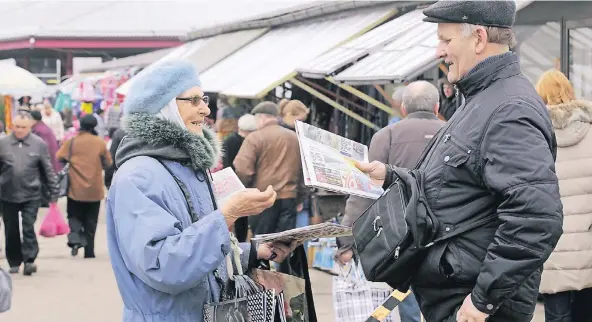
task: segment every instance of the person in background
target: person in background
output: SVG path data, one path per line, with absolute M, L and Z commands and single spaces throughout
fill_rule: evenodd
M 57 153 L 57 158 L 70 163 L 69 174 L 69 184 L 67 200 L 67 211 L 70 230 L 68 237 L 68 245 L 71 249 L 71 255 L 76 256 L 79 248 L 84 247 L 84 258 L 95 258 L 94 241 L 101 201 L 104 197 L 103 178 L 103 170 L 111 166 L 112 162 L 111 156 L 107 150 L 105 141 L 96 134 L 95 129 L 98 123 L 93 115 L 84 115 L 80 121 L 80 132 L 74 137 L 69 139 L 63 143 Z M 68 159 L 71 150 L 71 157 Z
M 400 112 L 401 110 L 402 99 L 403 93 L 405 89 L 405 85 L 404 85 L 397 87 L 394 91 L 392 97 L 392 106 L 394 111 L 396 112 Z M 393 124 L 401 120 L 398 116 L 394 115 L 390 120 L 389 118 L 389 125 Z
M 401 112 L 405 117 L 400 121 L 383 128 L 373 136 L 369 148 L 369 160 L 390 164 L 403 168 L 412 169 L 419 160 L 428 143 L 444 124 L 437 116 L 439 109 L 439 91 L 435 86 L 426 81 L 418 81 L 409 84 L 405 89 L 402 98 Z M 355 196 L 350 196 L 347 202 L 342 224 L 348 226 L 352 226 L 353 222 L 372 204 L 374 200 Z M 421 322 L 421 313 L 415 297 L 412 292 L 399 306 L 399 312 L 402 322 Z M 338 241 L 339 249 L 337 253 L 337 259 L 343 265 L 351 261 L 353 257 L 353 237 L 339 237 Z
M 228 281 L 226 258 L 232 246 L 229 230 L 237 218 L 256 214 L 273 205 L 276 195 L 271 186 L 265 187 L 263 192 L 257 189 L 245 189 L 232 194 L 218 210 L 215 202 L 208 169 L 218 162 L 220 147 L 215 135 L 204 126 L 205 117 L 209 115 L 208 99 L 202 90 L 198 74 L 193 63 L 185 60 L 170 60 L 137 77 L 126 98 L 125 113 L 125 127 L 127 134 L 121 143 L 116 155 L 117 172 L 113 179 L 107 201 L 107 239 L 111 263 L 124 304 L 123 317 L 124 322 L 157 321 L 179 322 L 186 321 L 203 322 L 203 307 L 206 303 L 219 302 L 222 290 Z M 283 261 L 292 251 L 292 247 L 277 243 L 241 244 L 241 264 L 245 270 L 260 265 L 259 260 Z
M 119 103 L 117 103 L 110 107 L 107 112 L 106 115 L 107 120 L 106 121 L 107 137 L 112 138 L 116 130 L 120 128 L 121 123 L 121 119 L 123 114 L 121 106 Z
M 57 174 L 62 168 L 56 157 L 56 154 L 58 150 L 58 142 L 52 131 L 42 120 L 42 115 L 40 111 L 35 110 L 30 113 L 32 117 L 33 121 L 32 132 L 44 140 L 48 147 L 48 151 L 51 158 L 54 169 Z
M 282 99 L 279 104 L 281 118 L 280 125 L 290 130 L 295 131 L 295 121 L 306 121 L 309 115 L 310 110 L 304 103 L 299 100 L 292 100 Z M 307 197 L 298 205 L 297 212 L 298 210 L 296 225 L 297 228 L 309 226 L 310 222 L 310 218 L 312 214 L 311 209 L 311 197 Z M 308 244 L 306 241 L 304 245 L 307 252 L 308 250 Z M 312 189 L 309 194 L 312 196 Z
M 93 113 L 93 115 L 97 121 L 97 124 L 95 129 L 96 135 L 100 138 L 104 140 L 107 136 L 108 134 L 105 121 L 103 117 L 104 117 L 104 112 L 102 109 L 98 109 L 97 111 Z
M 111 134 L 111 144 L 109 148 L 109 152 L 112 160 L 116 160 L 115 159 L 116 152 L 121 142 L 126 135 L 126 132 L 123 127 L 124 123 L 124 119 L 120 117 L 120 126 L 116 129 L 114 133 Z M 111 166 L 105 170 L 105 185 L 108 190 L 111 185 L 113 177 L 116 171 L 116 166 L 114 161 Z
M 256 118 L 258 130 L 249 135 L 244 141 L 233 163 L 237 175 L 246 187 L 254 187 L 262 190 L 270 184 L 277 193 L 277 200 L 274 205 L 257 216 L 249 217 L 249 224 L 254 235 L 285 231 L 296 227 L 297 208 L 304 196 L 304 186 L 298 138 L 294 131 L 287 130 L 278 124 L 279 110 L 278 106 L 273 102 L 265 101 L 255 106 L 251 112 Z
M 64 125 L 60 114 L 54 110 L 52 106 L 49 102 L 45 102 L 43 105 L 42 121 L 51 129 L 58 143 L 61 143 L 64 137 L 65 131 Z
M 36 135 L 31 133 L 32 118 L 29 112 L 19 112 L 13 120 L 13 130 L 11 134 L 0 139 L 0 202 L 4 220 L 6 256 L 10 267 L 10 273 L 18 273 L 21 264 L 24 263 L 23 275 L 31 275 L 37 271 L 37 267 L 34 263 L 39 252 L 39 248 L 34 227 L 40 202 L 42 198 L 42 186 L 45 182 L 50 190 L 50 202 L 57 202 L 59 190 L 56 176 L 48 150 L 47 144 Z M 19 219 L 19 212 L 22 223 L 22 243 L 21 238 Z
M 542 74 L 536 86 L 536 90 L 549 110 L 558 145 L 556 164 L 556 169 L 559 182 L 561 198 L 564 208 L 563 234 L 553 252 L 545 263 L 539 291 L 544 296 L 545 314 L 545 322 L 577 322 L 592 321 L 592 245 L 589 241 L 592 236 L 591 226 L 592 220 L 592 172 L 590 171 L 592 163 L 592 101 L 576 100 L 573 87 L 565 75 L 557 70 L 550 70 Z
M 295 130 L 295 121 L 301 121 L 303 122 L 307 119 L 310 112 L 310 109 L 299 100 L 290 100 L 280 105 L 280 110 L 281 118 L 280 125 L 286 128 L 291 130 Z
M 439 81 L 440 85 L 441 95 L 440 111 L 439 114 L 443 120 L 448 121 L 460 106 L 462 101 L 462 97 L 457 91 L 451 83 L 445 78 L 444 78 Z
M 239 118 L 238 123 L 238 132 L 229 135 L 223 142 L 223 151 L 225 151 L 222 157 L 223 168 L 231 167 L 234 171 L 234 167 L 233 163 L 246 137 L 257 129 L 256 117 L 250 114 L 246 114 Z M 245 242 L 247 238 L 249 226 L 248 223 L 248 217 L 244 217 L 237 219 L 234 225 L 235 234 L 239 242 Z
M 5 126 L 4 122 L 0 121 L 0 138 L 2 138 L 7 135 L 6 132 Z

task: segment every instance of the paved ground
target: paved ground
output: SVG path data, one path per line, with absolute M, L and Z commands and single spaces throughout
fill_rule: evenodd
M 26 277 L 21 274 L 13 275 L 14 281 L 14 294 L 12 310 L 0 316 L 0 321 L 5 322 L 114 322 L 121 321 L 122 304 L 114 279 L 108 257 L 106 246 L 106 236 L 104 220 L 102 213 L 97 235 L 96 259 L 86 260 L 80 257 L 72 258 L 65 245 L 66 239 L 62 236 L 50 239 L 39 237 L 41 251 L 38 260 L 39 272 L 32 277 Z M 312 269 L 311 274 L 318 318 L 319 322 L 331 322 L 335 321 L 332 303 L 331 276 Z M 540 309 L 534 322 L 544 322 Z M 6 269 L 7 263 L 1 254 L 0 265 Z M 45 210 L 41 210 L 38 222 L 45 216 Z M 59 205 L 65 210 L 65 201 Z

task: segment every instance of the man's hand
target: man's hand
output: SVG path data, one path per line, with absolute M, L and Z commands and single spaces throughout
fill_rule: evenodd
M 304 208 L 303 203 L 299 203 L 297 206 L 297 212 L 300 213 Z
M 474 305 L 471 298 L 471 293 L 465 299 L 462 305 L 457 314 L 456 318 L 457 322 L 484 322 L 489 316 L 489 315 L 478 310 Z
M 348 263 L 352 260 L 354 254 L 352 250 L 350 249 L 341 253 L 337 258 L 339 262 L 342 266 L 347 264 Z
M 373 161 L 369 163 L 363 162 L 356 162 L 355 165 L 358 169 L 369 176 L 373 183 L 382 186 L 384 183 L 386 176 L 386 166 L 384 163 L 377 161 Z

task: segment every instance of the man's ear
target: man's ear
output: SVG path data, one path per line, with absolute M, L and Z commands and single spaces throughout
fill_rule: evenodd
M 434 112 L 437 116 L 439 112 L 440 103 L 439 105 L 439 103 L 439 102 L 435 104 L 434 108 Z
M 404 104 L 401 104 L 400 107 L 402 115 L 406 117 L 408 114 L 406 108 Z

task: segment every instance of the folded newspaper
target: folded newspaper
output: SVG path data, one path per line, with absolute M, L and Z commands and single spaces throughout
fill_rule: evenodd
M 303 173 L 305 185 L 321 188 L 341 193 L 376 199 L 383 193 L 382 187 L 374 184 L 368 176 L 355 167 L 355 162 L 368 162 L 368 147 L 359 143 L 305 123 L 296 120 L 296 130 L 299 140 Z
M 322 223 L 320 224 L 312 225 L 305 227 L 293 229 L 278 233 L 264 234 L 254 236 L 252 240 L 260 242 L 281 242 L 290 243 L 293 241 L 300 243 L 309 240 L 320 238 L 343 237 L 352 235 L 352 231 L 351 227 L 333 223 Z
M 212 174 L 213 191 L 217 201 L 218 207 L 221 207 L 227 200 L 231 195 L 241 190 L 245 189 L 243 184 L 233 170 L 229 167 L 223 169 Z

